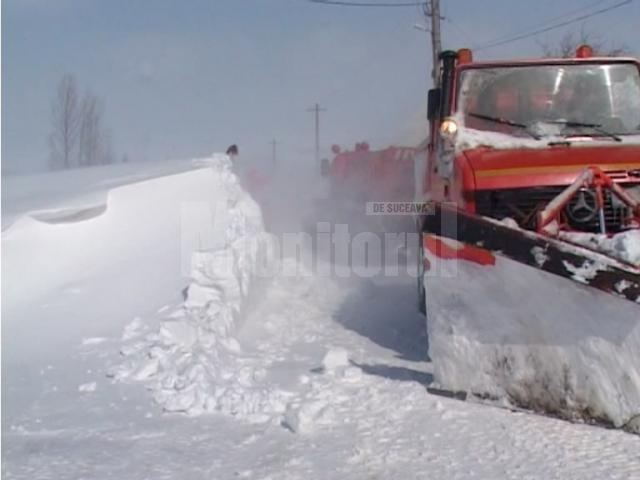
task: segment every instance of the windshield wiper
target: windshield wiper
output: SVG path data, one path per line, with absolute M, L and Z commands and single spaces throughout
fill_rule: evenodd
M 609 137 L 617 142 L 622 142 L 622 138 L 615 134 L 606 130 L 601 128 L 603 126 L 600 124 L 580 122 L 571 120 L 553 120 L 543 122 L 551 124 L 562 125 L 571 128 L 588 128 L 593 130 L 605 136 Z
M 513 121 L 505 118 L 489 116 L 473 112 L 468 112 L 467 115 L 476 118 L 496 123 L 501 124 L 507 125 L 519 128 L 523 130 L 534 139 L 539 140 L 542 138 L 530 130 L 530 126 L 528 125 Z

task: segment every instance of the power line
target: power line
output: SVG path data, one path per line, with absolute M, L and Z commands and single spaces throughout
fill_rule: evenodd
M 602 14 L 632 3 L 635 0 L 624 0 L 608 7 L 597 10 L 588 14 L 585 14 L 563 22 L 557 23 L 553 25 L 530 32 L 518 35 L 498 41 L 492 41 L 488 43 L 473 47 L 473 50 L 478 51 L 487 49 L 506 44 L 534 36 L 543 33 L 564 27 Z
M 456 30 L 465 37 L 465 39 L 471 43 L 471 37 L 467 31 L 466 31 L 449 17 L 445 17 L 447 23 L 448 23 L 453 26 L 455 30 Z
M 502 37 L 474 47 L 474 50 L 482 50 L 509 43 L 523 39 L 570 25 L 607 12 L 624 6 L 633 2 L 635 0 L 625 0 L 615 4 L 575 18 L 525 33 L 519 35 L 508 37 Z M 564 14 L 556 18 L 564 18 L 570 14 Z M 600 2 L 596 2 L 595 4 L 602 3 Z
M 571 10 L 559 15 L 555 16 L 534 24 L 525 29 L 521 29 L 515 32 L 513 31 L 484 43 L 490 43 L 499 42 L 503 40 L 511 38 L 512 36 L 531 32 L 533 29 L 544 28 L 551 23 L 566 19 L 566 18 L 571 17 L 581 12 L 587 11 L 600 4 L 604 3 L 607 0 L 597 0 L 582 7 Z
M 307 0 L 312 3 L 336 6 L 361 7 L 408 7 L 421 6 L 426 2 L 360 2 L 356 2 L 337 0 Z

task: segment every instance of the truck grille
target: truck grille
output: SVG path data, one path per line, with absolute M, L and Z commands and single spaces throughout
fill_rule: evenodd
M 554 198 L 564 190 L 567 186 L 553 186 L 549 187 L 537 187 L 484 191 L 475 192 L 476 210 L 478 214 L 498 219 L 513 218 L 524 228 L 535 229 L 535 221 L 536 213 L 542 209 Z M 608 232 L 618 232 L 622 229 L 623 221 L 628 213 L 627 208 L 615 199 L 609 191 L 605 191 L 605 218 Z M 599 222 L 597 213 L 591 218 L 576 220 L 567 210 L 578 202 L 578 198 L 574 198 L 564 213 L 565 218 L 571 228 L 578 231 L 591 232 L 599 232 Z M 589 196 L 589 192 L 585 191 L 584 195 Z

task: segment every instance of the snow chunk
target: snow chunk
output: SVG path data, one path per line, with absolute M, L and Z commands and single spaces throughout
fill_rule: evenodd
M 354 366 L 350 366 L 345 369 L 342 374 L 343 379 L 347 381 L 356 383 L 361 381 L 363 377 L 363 371 L 359 368 Z
M 198 333 L 196 325 L 184 320 L 181 321 L 170 319 L 163 322 L 162 323 L 159 334 L 163 344 L 168 345 L 175 345 L 185 349 L 191 348 L 198 340 Z
M 541 247 L 537 246 L 532 248 L 531 252 L 533 255 L 537 265 L 542 268 L 546 262 L 547 262 L 549 258 L 545 251 L 546 250 Z
M 312 431 L 317 423 L 325 423 L 331 420 L 331 410 L 328 403 L 322 400 L 313 400 L 305 403 L 300 406 L 295 406 L 289 405 L 283 417 L 282 425 L 295 433 L 308 433 Z
M 620 294 L 624 294 L 625 291 L 630 288 L 634 286 L 633 285 L 632 283 L 626 280 L 621 280 L 614 285 L 615 291 Z M 640 295 L 636 300 L 637 303 L 640 303 Z
M 328 373 L 334 373 L 338 369 L 342 369 L 349 366 L 349 361 L 348 352 L 345 350 L 340 348 L 336 348 L 328 351 L 325 355 L 322 361 L 323 370 Z
M 611 256 L 636 266 L 640 267 L 640 229 L 634 229 L 611 236 L 598 234 L 575 232 L 562 232 L 561 237 L 575 243 Z
M 637 415 L 624 425 L 625 430 L 631 433 L 634 433 L 640 435 L 640 415 Z
M 598 262 L 585 260 L 583 264 L 579 266 L 576 266 L 571 263 L 567 261 L 563 261 L 565 268 L 572 274 L 572 278 L 578 282 L 587 284 L 589 280 L 593 279 L 599 271 L 606 270 L 606 266 L 605 266 Z
M 516 220 L 510 217 L 506 217 L 499 222 L 503 224 L 503 225 L 509 228 L 516 229 L 520 229 L 520 227 Z
M 103 343 L 107 341 L 107 338 L 103 337 L 89 337 L 91 338 L 86 338 L 82 340 L 82 345 L 85 346 L 95 345 Z
M 125 327 L 122 337 L 122 340 L 126 341 L 136 337 L 141 334 L 140 330 L 142 329 L 143 325 L 142 320 L 138 317 L 137 317 Z
M 78 390 L 79 392 L 84 393 L 88 393 L 95 392 L 97 389 L 97 383 L 95 382 L 89 382 L 91 383 L 87 383 L 79 385 Z
M 150 358 L 145 361 L 139 364 L 135 370 L 130 372 L 129 374 L 132 379 L 140 381 L 146 380 L 152 377 L 158 373 L 159 369 L 159 360 L 156 358 Z

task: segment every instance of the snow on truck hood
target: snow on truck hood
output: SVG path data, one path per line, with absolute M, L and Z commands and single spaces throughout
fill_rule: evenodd
M 640 183 L 640 136 L 626 137 L 620 143 L 609 140 L 585 141 L 577 141 L 567 145 L 548 146 L 549 139 L 541 140 L 515 138 L 504 134 L 480 132 L 490 141 L 458 144 L 458 150 L 462 152 L 475 176 L 476 189 L 485 189 L 505 187 L 514 188 L 536 185 L 560 185 L 572 183 L 578 174 L 587 166 L 595 165 L 619 180 Z M 465 133 L 462 140 L 468 137 Z

